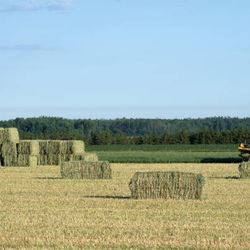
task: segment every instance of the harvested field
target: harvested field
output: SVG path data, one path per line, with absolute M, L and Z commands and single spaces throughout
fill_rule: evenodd
M 239 179 L 238 164 L 112 164 L 112 180 L 76 180 L 60 179 L 60 167 L 24 168 L 0 168 L 0 214 L 1 218 L 0 235 L 0 249 L 7 249 L 233 249 L 250 249 L 250 188 L 250 179 Z M 205 198 L 201 200 L 136 200 L 130 199 L 130 192 L 128 184 L 133 175 L 139 171 L 176 171 L 200 173 L 205 176 L 206 182 L 204 189 Z

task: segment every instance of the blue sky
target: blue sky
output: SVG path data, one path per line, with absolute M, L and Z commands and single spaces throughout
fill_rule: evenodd
M 70 118 L 116 118 L 120 117 L 169 118 L 203 117 L 216 116 L 250 117 L 250 1 L 236 0 L 122 0 L 0 0 L 0 120 L 18 117 L 49 116 L 58 116 Z

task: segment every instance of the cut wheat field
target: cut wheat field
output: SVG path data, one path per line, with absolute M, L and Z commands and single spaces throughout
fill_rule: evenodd
M 0 168 L 0 249 L 7 249 L 250 249 L 250 179 L 238 179 L 238 164 L 112 164 L 113 178 L 109 180 L 66 180 L 60 178 L 60 170 L 58 166 L 27 168 Z M 205 174 L 206 180 L 203 200 L 131 200 L 128 184 L 131 177 L 138 170 L 150 171 L 155 170 L 178 170 Z

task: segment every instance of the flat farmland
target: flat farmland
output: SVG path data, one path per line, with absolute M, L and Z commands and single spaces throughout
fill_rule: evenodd
M 58 166 L 27 168 L 0 168 L 0 249 L 7 249 L 250 249 L 250 179 L 238 179 L 238 164 L 112 164 L 113 180 L 66 180 L 60 178 L 60 170 Z M 131 200 L 128 185 L 130 179 L 136 171 L 151 171 L 153 170 L 167 170 L 195 172 L 204 174 L 206 181 L 203 200 Z
M 101 160 L 106 160 L 115 163 L 237 163 L 241 161 L 238 150 L 238 145 L 230 144 L 203 144 L 199 145 L 181 144 L 172 144 L 168 145 L 103 145 L 87 146 L 87 150 L 96 153 Z

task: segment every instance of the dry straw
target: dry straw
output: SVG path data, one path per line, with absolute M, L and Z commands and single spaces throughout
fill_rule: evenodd
M 17 155 L 17 146 L 15 145 L 18 145 L 14 142 L 5 142 L 2 144 L 1 151 L 2 156 L 4 156 L 4 157 L 8 155 Z
M 183 172 L 136 172 L 128 185 L 131 191 L 131 197 L 135 199 L 155 199 L 159 198 L 166 199 L 201 199 L 204 182 L 204 177 L 200 174 L 189 173 Z
M 240 163 L 238 169 L 240 174 L 240 178 L 250 178 L 250 161 L 246 162 L 244 162 Z
M 73 159 L 71 160 L 76 161 L 82 161 L 80 160 L 87 161 L 98 161 L 98 156 L 94 153 L 83 153 L 79 154 L 73 155 Z
M 5 128 L 2 133 L 2 129 L 1 132 L 3 139 L 2 137 L 3 142 L 13 142 L 18 143 L 19 141 L 19 134 L 17 129 L 15 128 Z
M 111 179 L 111 175 L 112 173 L 111 168 L 109 162 L 103 162 L 99 161 L 99 162 L 78 161 L 72 161 L 70 162 L 62 162 L 61 165 L 61 174 L 62 178 L 75 179 Z
M 24 154 L 19 154 L 17 157 L 17 165 L 20 166 L 27 167 L 25 166 L 35 167 L 37 166 L 38 160 L 37 156 L 28 155 Z
M 6 156 L 2 156 L 2 160 L 3 166 L 8 166 L 6 167 L 13 166 L 17 166 L 17 155 L 4 155 Z
M 4 128 L 0 128 L 0 146 L 4 141 Z
M 18 154 L 22 154 L 34 156 L 38 156 L 39 152 L 39 142 L 36 140 L 20 140 L 20 141 L 17 145 L 17 152 Z

